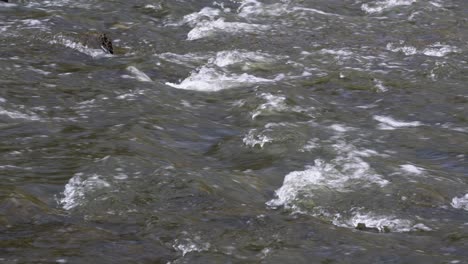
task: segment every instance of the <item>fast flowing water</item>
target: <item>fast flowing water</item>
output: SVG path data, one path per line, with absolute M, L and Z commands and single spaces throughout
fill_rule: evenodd
M 179 0 L 175 1 L 140 0 L 128 1 L 69 0 L 31 1 L 0 2 L 0 262 L 17 263 L 468 263 L 468 3 L 464 0 L 248 0 L 226 1 Z M 104 32 L 113 39 L 114 56 L 79 43 L 79 36 L 89 32 Z

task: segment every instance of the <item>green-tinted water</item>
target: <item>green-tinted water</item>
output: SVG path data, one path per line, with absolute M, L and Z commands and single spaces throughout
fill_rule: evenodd
M 0 261 L 7 263 L 425 263 L 464 263 L 468 261 L 468 64 L 468 5 L 462 0 L 300 1 L 95 1 L 12 1 L 0 5 Z M 91 32 L 104 32 L 113 39 L 114 55 L 104 53 L 99 46 L 86 46 L 78 40 Z

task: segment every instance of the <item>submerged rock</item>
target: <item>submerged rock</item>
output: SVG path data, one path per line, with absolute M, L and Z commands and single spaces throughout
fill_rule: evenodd
M 17 225 L 26 224 L 41 224 L 56 221 L 57 219 L 54 209 L 51 208 L 45 203 L 34 196 L 18 190 L 12 191 L 8 191 L 0 189 L 0 230 L 6 227 L 6 228 Z

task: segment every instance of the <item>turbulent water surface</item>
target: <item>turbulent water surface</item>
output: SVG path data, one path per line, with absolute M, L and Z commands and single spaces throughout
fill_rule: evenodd
M 11 0 L 0 4 L 0 262 L 16 263 L 468 263 L 468 3 L 464 0 L 194 0 L 160 1 L 154 0 L 114 1 L 88 0 Z M 104 32 L 113 39 L 114 55 L 79 42 L 81 36 L 89 32 Z

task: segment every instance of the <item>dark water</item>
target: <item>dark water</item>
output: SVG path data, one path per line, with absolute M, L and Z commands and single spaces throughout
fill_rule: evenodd
M 19 263 L 468 263 L 468 3 L 463 0 L 427 0 L 207 1 L 96 1 L 19 1 L 0 4 L 0 263 Z M 105 54 L 99 47 L 86 47 L 79 42 L 80 36 L 93 32 L 106 32 L 113 40 L 115 55 Z

